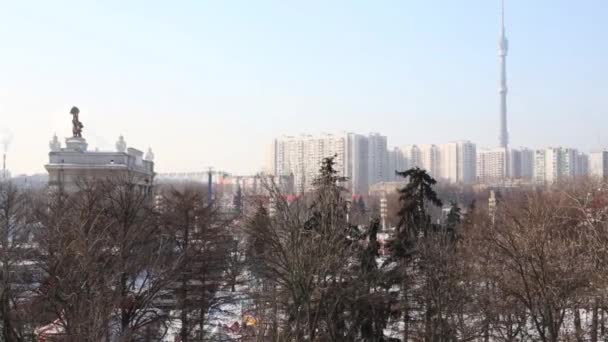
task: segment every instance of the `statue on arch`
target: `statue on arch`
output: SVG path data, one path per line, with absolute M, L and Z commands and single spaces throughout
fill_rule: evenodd
M 72 122 L 73 128 L 73 137 L 76 137 L 81 138 L 82 136 L 82 130 L 84 126 L 79 120 L 79 109 L 75 106 L 71 109 L 70 113 L 73 117 Z

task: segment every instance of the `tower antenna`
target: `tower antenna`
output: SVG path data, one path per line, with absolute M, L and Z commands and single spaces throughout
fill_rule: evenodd
M 501 0 L 501 27 L 504 32 L 505 26 L 505 15 L 504 0 Z

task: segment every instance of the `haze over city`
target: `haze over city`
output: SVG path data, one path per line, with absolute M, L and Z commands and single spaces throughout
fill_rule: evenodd
M 245 0 L 223 1 L 0 1 L 0 342 L 184 342 L 217 341 L 250 342 L 419 342 L 608 341 L 608 102 L 608 85 L 608 2 L 602 0 L 326 1 Z
M 50 139 L 55 132 L 61 139 L 70 136 L 69 107 L 78 105 L 90 147 L 110 150 L 121 133 L 131 145 L 154 148 L 158 171 L 188 171 L 213 166 L 236 172 L 253 172 L 263 167 L 265 147 L 274 137 L 286 134 L 350 131 L 364 133 L 376 131 L 388 136 L 389 146 L 469 139 L 481 146 L 498 146 L 498 40 L 500 24 L 499 2 L 475 0 L 454 2 L 436 0 L 412 2 L 386 1 L 374 2 L 310 1 L 297 3 L 276 1 L 199 2 L 164 3 L 107 1 L 103 3 L 65 2 L 6 2 L 0 12 L 0 36 L 4 50 L 0 57 L 0 133 L 12 135 L 7 162 L 13 174 L 43 172 Z M 608 44 L 606 40 L 608 5 L 605 1 L 535 1 L 509 0 L 505 16 L 510 44 L 508 66 L 510 146 L 543 147 L 553 145 L 571 146 L 584 150 L 607 146 L 608 138 L 602 129 L 608 125 L 606 108 Z

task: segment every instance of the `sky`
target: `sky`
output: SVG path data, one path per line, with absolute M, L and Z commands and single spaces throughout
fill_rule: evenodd
M 499 0 L 320 0 L 290 1 L 286 0 L 98 1 L 0 0 L 0 136 L 12 136 L 8 151 L 8 165 L 13 174 L 43 172 L 53 133 L 62 139 L 71 135 L 70 107 L 78 105 L 85 136 L 91 148 L 111 149 L 121 133 L 131 147 L 155 151 L 157 171 L 199 171 L 208 167 L 243 174 L 258 171 L 264 164 L 267 147 L 274 136 L 347 131 L 360 133 L 379 132 L 387 136 L 389 146 L 470 139 L 483 148 L 498 145 L 498 42 L 500 11 Z M 507 35 L 510 42 L 508 61 L 509 109 L 510 146 L 542 147 L 560 145 L 588 150 L 608 146 L 608 0 L 506 0 Z

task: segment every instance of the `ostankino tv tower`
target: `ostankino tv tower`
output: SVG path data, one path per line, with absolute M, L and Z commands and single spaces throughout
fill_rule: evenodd
M 507 82 L 506 59 L 508 52 L 508 41 L 506 37 L 505 26 L 504 4 L 504 0 L 501 0 L 501 32 L 499 42 L 500 79 L 499 93 L 500 95 L 500 123 L 499 146 L 507 149 L 509 143 L 509 139 L 507 127 Z

